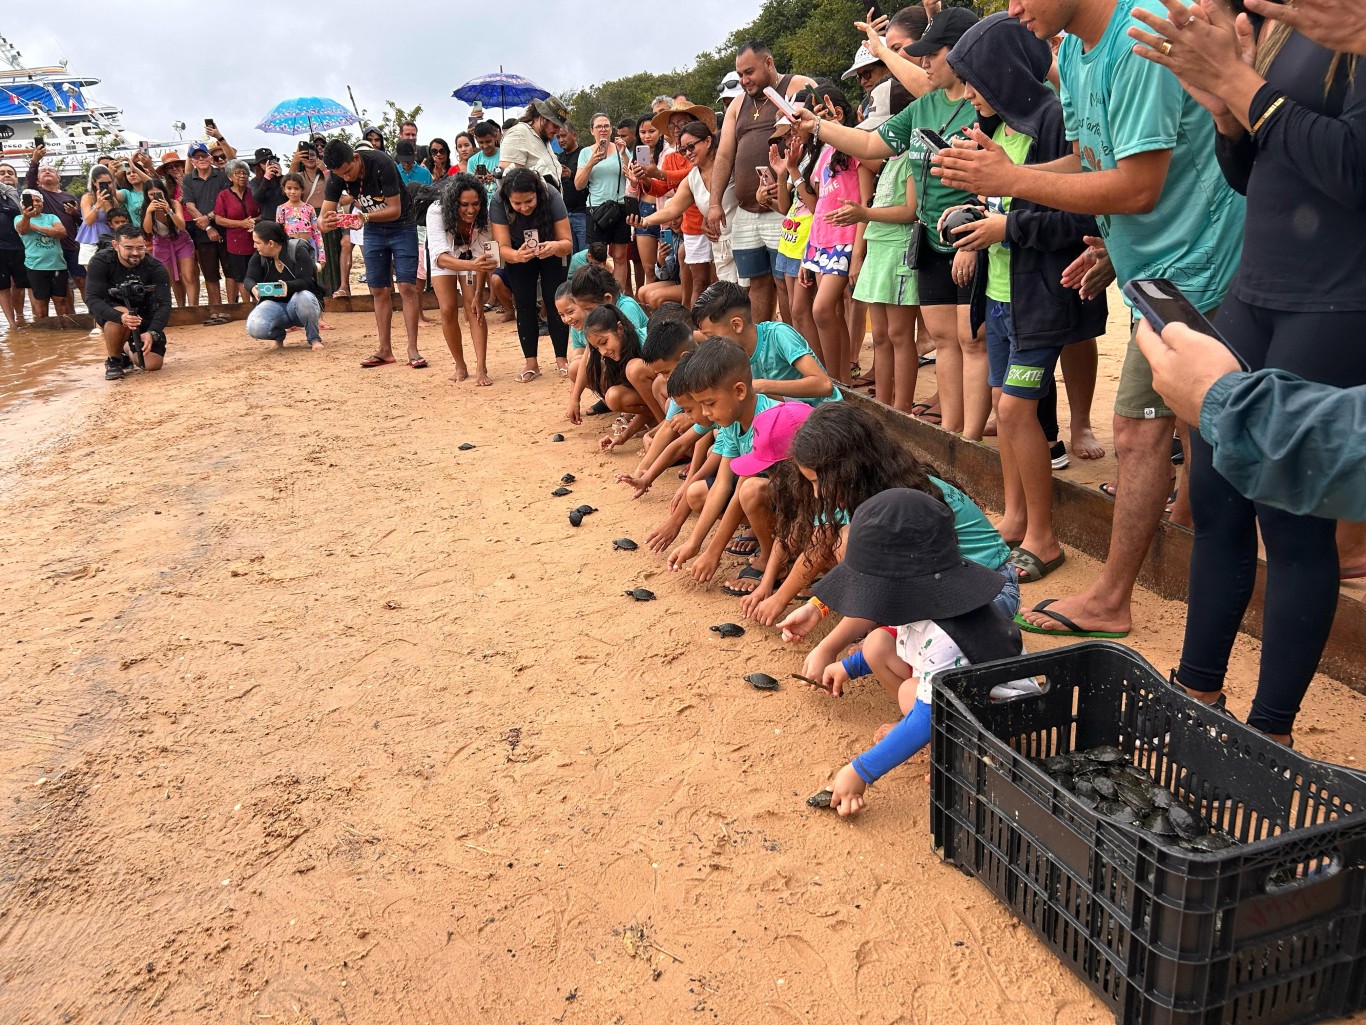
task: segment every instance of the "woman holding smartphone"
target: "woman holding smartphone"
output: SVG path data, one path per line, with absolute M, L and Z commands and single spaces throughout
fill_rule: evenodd
M 470 377 L 464 356 L 459 316 L 462 305 L 470 328 L 476 357 L 475 386 L 488 387 L 493 383 L 487 371 L 487 324 L 480 300 L 490 273 L 498 267 L 497 248 L 489 223 L 489 207 L 486 190 L 474 176 L 459 172 L 428 209 L 426 217 L 428 246 L 432 264 L 431 282 L 439 302 L 443 335 L 455 363 L 451 382 L 463 382 Z
M 709 185 L 714 159 L 714 128 L 702 121 L 694 121 L 680 128 L 677 133 L 677 154 L 690 162 L 691 168 L 687 176 L 678 182 L 674 196 L 653 214 L 638 221 L 640 226 L 666 225 L 682 217 L 683 250 L 682 257 L 688 272 L 684 277 L 685 305 L 690 308 L 701 294 L 715 279 L 711 241 L 705 233 L 704 212 L 710 201 Z
M 613 138 L 614 128 L 610 117 L 605 112 L 593 115 L 591 126 L 595 144 L 581 149 L 575 180 L 576 188 L 588 190 L 588 243 L 601 242 L 608 245 L 614 272 L 623 294 L 630 295 L 630 252 L 631 230 L 623 204 L 626 194 L 626 169 L 629 158 L 623 144 Z M 616 204 L 616 217 L 607 227 L 600 226 L 598 222 L 610 208 L 609 204 Z
M 501 187 L 489 206 L 489 220 L 514 301 L 518 335 L 525 360 L 525 369 L 514 377 L 520 383 L 528 383 L 541 375 L 538 363 L 539 318 L 537 304 L 538 286 L 555 355 L 557 369 L 562 377 L 568 377 L 568 329 L 556 309 L 555 293 L 566 278 L 566 264 L 572 250 L 572 233 L 567 210 L 558 190 L 550 190 L 541 176 L 526 168 L 512 168 L 503 176 Z
M 144 233 L 152 238 L 152 255 L 168 269 L 176 304 L 181 307 L 186 306 L 186 282 L 195 281 L 197 270 L 193 241 L 187 231 L 182 203 L 171 195 L 165 182 L 155 177 L 144 186 L 143 219 L 141 227 Z
M 642 183 L 648 181 L 640 174 L 645 169 L 657 166 L 664 146 L 663 137 L 650 118 L 642 118 L 637 125 L 637 143 L 631 164 L 628 168 L 628 175 L 634 195 L 638 197 L 638 216 L 644 218 L 655 212 L 657 208 L 647 187 L 642 188 Z M 634 239 L 641 264 L 643 268 L 644 284 L 654 283 L 656 276 L 655 272 L 661 228 L 657 226 L 637 226 L 634 231 Z
M 112 174 L 105 165 L 95 164 L 89 175 L 87 189 L 80 199 L 81 221 L 77 228 L 76 239 L 80 246 L 77 262 L 82 266 L 87 266 L 94 255 L 101 238 L 112 233 L 108 225 L 108 214 L 115 208 L 128 208 L 128 191 L 117 188 Z

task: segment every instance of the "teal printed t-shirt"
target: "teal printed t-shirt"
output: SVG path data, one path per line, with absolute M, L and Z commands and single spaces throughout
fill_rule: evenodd
M 796 361 L 807 355 L 815 356 L 805 338 L 791 325 L 781 322 L 760 322 L 756 327 L 757 337 L 755 351 L 749 360 L 753 378 L 757 380 L 770 380 L 779 381 L 798 380 L 803 376 L 795 366 Z M 791 401 L 800 401 L 816 407 L 826 401 L 837 401 L 843 398 L 838 386 L 832 386 L 832 393 L 829 397 L 795 398 Z
M 60 240 L 31 229 L 27 234 L 21 236 L 24 245 L 25 257 L 24 264 L 27 269 L 39 271 L 65 271 L 67 267 Z M 54 214 L 42 214 L 29 219 L 31 228 L 37 226 L 47 228 L 55 227 L 60 221 Z M 22 216 L 13 218 L 16 228 L 22 220 Z
M 752 420 L 748 430 L 742 430 L 740 422 L 737 421 L 725 427 L 717 427 L 715 439 L 713 443 L 713 451 L 723 458 L 734 458 L 748 453 L 753 449 L 754 437 Z M 757 394 L 754 414 L 755 418 L 766 409 L 781 404 L 777 401 L 762 394 Z M 705 433 L 702 429 L 694 427 L 696 432 Z
M 1009 559 L 1010 549 L 979 507 L 967 496 L 957 488 L 931 475 L 930 480 L 942 489 L 945 502 L 953 512 L 960 553 L 964 558 L 992 570 L 998 569 Z
M 572 279 L 574 275 L 578 270 L 587 265 L 588 261 L 588 252 L 586 248 L 575 253 L 571 256 L 568 268 L 568 279 Z
M 1083 172 L 1114 169 L 1120 160 L 1154 150 L 1172 150 L 1165 183 L 1155 208 L 1146 214 L 1110 214 L 1096 218 L 1120 283 L 1143 277 L 1171 278 L 1202 312 L 1220 304 L 1239 261 L 1246 201 L 1225 182 L 1216 159 L 1212 116 L 1184 91 L 1173 73 L 1132 53 L 1133 41 L 1125 31 L 1136 23 L 1131 12 L 1138 6 L 1165 19 L 1168 13 L 1160 0 L 1120 0 L 1099 43 L 1084 53 L 1079 37 L 1065 36 L 1058 57 L 1067 138 L 1078 143 Z
M 988 274 L 985 290 L 986 296 L 990 299 L 1006 303 L 1010 302 L 1010 249 L 1003 243 L 993 243 L 988 250 Z M 993 135 L 993 142 L 1001 147 L 1014 164 L 1019 165 L 1025 160 L 1033 140 L 1030 136 L 1020 133 L 1009 133 L 1002 124 Z M 988 197 L 987 204 L 989 212 L 1004 215 L 1009 213 L 1011 197 Z
M 878 128 L 877 133 L 895 154 L 912 153 L 912 168 L 918 202 L 918 219 L 927 226 L 924 239 L 941 252 L 953 252 L 952 248 L 943 244 L 936 229 L 939 219 L 950 206 L 959 205 L 972 199 L 969 193 L 945 185 L 940 178 L 930 174 L 929 152 L 913 132 L 916 128 L 931 128 L 950 141 L 962 128 L 970 126 L 978 120 L 976 110 L 966 100 L 950 101 L 941 90 L 936 89 L 913 102 Z
M 625 316 L 628 321 L 635 327 L 639 343 L 643 346 L 646 338 L 646 330 L 648 322 L 648 317 L 643 309 L 635 299 L 624 295 L 616 298 L 614 304 Z M 572 348 L 579 349 L 587 348 L 586 338 L 582 331 L 578 329 L 570 328 L 570 343 Z

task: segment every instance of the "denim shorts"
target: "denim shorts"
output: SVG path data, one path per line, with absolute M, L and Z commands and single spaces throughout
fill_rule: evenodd
M 773 277 L 778 278 L 796 278 L 799 274 L 802 264 L 800 260 L 778 252 L 775 258 L 773 268 Z
M 659 239 L 662 226 L 656 225 L 645 227 L 636 227 L 634 231 L 635 237 L 647 236 Z M 641 200 L 639 204 L 639 216 L 643 219 L 656 212 L 657 204 Z
M 1011 562 L 1005 562 L 998 570 L 1006 582 L 1002 590 L 992 601 L 992 605 L 1001 612 L 1008 620 L 1012 620 L 1019 611 L 1021 602 L 1021 594 L 1017 569 Z
M 418 248 L 417 231 L 414 225 L 389 225 L 381 223 L 366 224 L 364 231 L 363 252 L 368 287 L 388 288 L 393 282 L 415 284 L 417 280 Z
M 1015 347 L 1011 326 L 1010 304 L 987 298 L 986 304 L 985 336 L 989 365 L 988 379 L 990 387 L 1001 388 L 1003 394 L 1028 400 L 1039 400 L 1047 393 L 1062 346 L 1047 346 L 1020 350 Z

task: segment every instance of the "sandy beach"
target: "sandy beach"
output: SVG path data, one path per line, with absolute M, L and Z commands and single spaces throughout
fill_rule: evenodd
M 429 371 L 356 366 L 375 346 L 372 315 L 328 313 L 325 351 L 249 341 L 239 324 L 172 331 L 166 371 L 107 386 L 98 378 L 96 342 L 60 336 L 28 342 L 86 354 L 81 387 L 32 392 L 0 410 L 3 541 L 0 545 L 0 795 L 0 1022 L 47 1022 L 654 1023 L 704 1022 L 1104 1025 L 1114 1016 L 978 883 L 939 861 L 929 845 L 926 754 L 878 783 L 863 814 L 847 822 L 803 803 L 896 712 L 871 679 L 838 702 L 792 681 L 766 695 L 741 681 L 754 670 L 784 678 L 804 657 L 762 626 L 725 641 L 707 627 L 740 619 L 737 600 L 668 570 L 642 543 L 672 494 L 667 480 L 636 503 L 611 475 L 636 463 L 638 448 L 600 455 L 606 417 L 567 425 L 560 378 L 514 383 L 521 362 L 511 325 L 493 325 L 490 390 L 449 383 L 450 362 L 437 325 L 421 329 Z M 1320 676 L 1296 728 L 1297 746 L 1311 756 L 1355 765 L 1366 736 L 1366 697 Z M 1130 644 L 1163 671 L 1179 657 L 1184 605 L 1141 594 Z M 1072 551 L 1062 572 L 1025 590 L 1026 602 L 1068 591 L 1093 578 L 1098 564 Z M 1234 654 L 1229 707 L 1247 713 L 1260 645 L 1243 637 Z M 1113 462 L 1073 462 L 1072 480 L 1113 480 Z M 1109 396 L 1103 384 L 1094 419 L 1109 449 Z M 1113 382 L 1120 341 L 1112 329 L 1101 373 Z M 581 502 L 600 509 L 574 530 L 565 514 Z M 576 475 L 572 498 L 550 496 L 566 472 Z M 637 605 L 622 592 L 643 585 L 660 599 Z M 621 536 L 642 542 L 638 552 L 612 551 Z

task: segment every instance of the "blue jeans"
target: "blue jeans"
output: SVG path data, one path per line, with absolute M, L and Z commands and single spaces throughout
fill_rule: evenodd
M 268 299 L 260 302 L 249 315 L 246 324 L 246 334 L 255 339 L 283 342 L 286 336 L 286 329 L 293 326 L 304 327 L 306 339 L 310 344 L 321 341 L 318 325 L 321 314 L 321 301 L 311 292 L 297 292 L 284 303 Z
M 1015 566 L 1008 562 L 1001 566 L 998 570 L 1006 581 L 1002 590 L 992 601 L 992 605 L 1005 616 L 1006 620 L 1012 620 L 1019 610 L 1021 603 L 1021 594 L 1018 575 Z
M 372 290 L 390 288 L 395 280 L 399 283 L 415 284 L 417 280 L 418 254 L 417 230 L 415 225 L 405 225 L 377 223 L 366 225 L 362 244 L 367 286 Z
M 573 248 L 572 252 L 576 253 L 587 248 L 588 244 L 587 231 L 587 212 L 569 212 L 568 216 L 571 227 L 571 236 Z

